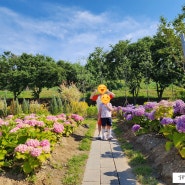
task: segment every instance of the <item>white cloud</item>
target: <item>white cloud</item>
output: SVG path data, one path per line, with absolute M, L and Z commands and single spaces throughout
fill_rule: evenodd
M 109 48 L 109 44 L 116 44 L 120 40 L 130 39 L 134 41 L 145 36 L 152 35 L 156 32 L 157 24 L 159 23 L 146 20 L 138 21 L 132 17 L 123 17 L 120 19 L 113 17 L 107 12 L 96 15 L 86 10 L 81 10 L 74 8 L 68 8 L 60 6 L 49 6 L 48 12 L 45 12 L 45 17 L 39 18 L 24 16 L 16 12 L 14 12 L 6 8 L 0 7 L 0 28 L 1 26 L 0 35 L 1 39 L 0 46 L 0 53 L 8 50 L 18 55 L 23 53 L 23 52 L 35 54 L 39 53 L 45 55 L 53 57 L 56 60 L 67 60 L 75 63 L 79 58 L 86 57 L 97 47 Z

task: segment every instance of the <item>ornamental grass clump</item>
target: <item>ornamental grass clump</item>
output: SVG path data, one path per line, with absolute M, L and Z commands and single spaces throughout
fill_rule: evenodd
M 22 108 L 20 104 L 19 103 L 18 99 L 14 100 L 14 98 L 11 102 L 10 106 L 9 107 L 9 112 L 8 110 L 9 114 L 16 115 L 23 113 L 22 112 Z
M 75 84 L 72 83 L 70 86 L 66 86 L 65 84 L 61 84 L 60 87 L 61 96 L 62 100 L 66 103 L 77 102 L 79 101 L 82 95 L 82 94 L 78 89 Z
M 0 116 L 2 117 L 6 117 L 8 113 L 7 107 L 7 103 L 5 98 L 2 100 L 0 100 Z
M 38 114 L 42 115 L 43 114 L 48 115 L 49 113 L 47 106 L 45 104 L 41 104 L 37 102 L 39 101 L 31 101 L 29 105 L 29 112 L 30 114 L 35 113 L 33 114 Z

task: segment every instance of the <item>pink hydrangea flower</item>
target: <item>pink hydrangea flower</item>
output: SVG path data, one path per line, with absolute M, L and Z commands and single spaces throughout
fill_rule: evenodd
M 32 151 L 30 151 L 31 156 L 36 157 L 40 156 L 42 152 L 42 148 L 33 148 Z
M 40 143 L 40 146 L 43 146 L 41 147 L 46 146 L 50 146 L 50 144 L 49 140 L 45 139 L 46 140 L 42 140 Z
M 58 133 L 62 133 L 64 129 L 64 126 L 62 124 L 58 123 L 54 123 L 53 130 L 54 132 Z
M 11 119 L 15 116 L 12 115 L 9 115 L 5 118 L 10 119 Z
M 31 146 L 36 147 L 40 146 L 40 144 L 39 140 L 35 139 L 31 139 L 27 140 L 25 144 L 28 146 Z
M 28 151 L 28 146 L 25 144 L 20 144 L 15 148 L 15 152 L 17 152 L 24 153 Z
M 10 133 L 14 133 L 21 128 L 17 127 L 14 127 L 14 128 L 10 130 Z
M 23 120 L 18 118 L 14 121 L 17 123 L 23 123 Z
M 46 119 L 50 121 L 57 121 L 59 119 L 55 116 L 49 115 L 51 116 L 47 116 Z
M 46 153 L 50 153 L 51 149 L 49 145 L 48 146 L 44 146 L 42 147 L 42 151 Z
M 72 114 L 71 116 L 74 120 L 78 122 L 79 121 L 83 121 L 85 119 L 81 116 L 76 114 Z
M 0 126 L 5 125 L 9 125 L 9 122 L 7 122 L 2 119 L 0 119 Z

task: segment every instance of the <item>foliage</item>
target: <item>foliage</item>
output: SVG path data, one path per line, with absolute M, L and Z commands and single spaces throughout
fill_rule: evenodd
M 16 115 L 23 113 L 22 112 L 22 108 L 20 104 L 19 103 L 18 99 L 14 100 L 14 98 L 11 102 L 9 109 L 9 114 Z
M 8 112 L 7 107 L 7 103 L 5 98 L 2 100 L 0 100 L 0 117 L 6 117 L 7 115 L 7 110 Z
M 153 132 L 154 133 L 161 134 L 165 137 L 167 138 L 166 146 L 165 146 L 167 151 L 169 151 L 173 146 L 177 149 L 179 153 L 182 158 L 185 158 L 185 107 L 185 103 L 181 100 L 177 100 L 173 102 L 163 100 L 159 102 L 147 102 L 142 106 L 138 106 L 128 105 L 125 107 L 120 107 L 116 109 L 118 113 L 119 117 L 119 119 L 122 114 L 122 119 L 128 124 L 132 124 L 132 130 L 136 135 L 141 134 Z
M 6 167 L 16 169 L 14 168 L 18 168 L 23 171 L 27 175 L 34 174 L 49 157 L 56 143 L 64 135 L 66 135 L 65 129 L 66 125 L 73 124 L 73 128 L 75 128 L 82 124 L 83 119 L 81 116 L 74 114 L 66 116 L 65 114 L 55 115 L 57 116 L 47 115 L 49 116 L 43 115 L 29 114 L 31 115 L 26 115 L 16 116 L 10 115 L 4 119 L 0 119 L 0 133 L 1 137 L 0 138 L 0 167 L 2 168 Z
M 134 150 L 133 145 L 126 140 L 123 136 L 123 131 L 119 128 L 119 124 L 113 122 L 113 125 L 114 131 L 118 140 L 121 145 L 121 147 L 125 154 L 129 159 L 129 163 L 131 166 L 140 183 L 144 185 L 144 184 L 149 185 L 157 185 L 158 183 L 156 178 L 154 177 L 153 176 L 153 171 L 151 167 L 147 163 L 147 158 L 143 154 L 138 151 Z M 120 120 L 119 121 L 120 123 Z
M 41 104 L 37 101 L 31 101 L 29 105 L 29 113 L 42 114 L 48 115 L 49 113 L 47 106 L 45 104 Z
M 88 116 L 87 115 L 87 111 L 88 105 L 86 102 L 81 102 L 83 101 L 79 102 L 71 102 L 70 105 L 71 110 L 69 111 L 72 113 L 78 114 L 84 117 Z
M 66 86 L 66 84 L 61 84 L 60 87 L 61 97 L 63 102 L 66 103 L 70 103 L 74 101 L 79 101 L 81 97 L 81 93 L 78 89 L 75 84 L 71 83 L 73 84 L 70 84 L 70 86 Z
M 32 89 L 32 94 L 34 98 L 39 98 L 39 96 L 41 92 L 44 87 L 50 88 L 54 86 L 58 85 L 62 82 L 63 78 L 62 74 L 63 70 L 61 67 L 57 67 L 57 65 L 52 58 L 43 56 L 41 55 L 37 55 L 35 56 L 24 53 L 20 56 L 15 55 L 10 52 L 4 52 L 4 53 L 0 58 L 1 71 L 0 80 L 1 81 L 0 85 L 1 89 L 5 89 L 10 91 L 13 92 L 14 98 L 16 100 L 23 90 L 24 90 L 28 87 Z
M 179 36 L 177 34 L 175 29 L 172 24 L 168 23 L 167 22 L 162 16 L 161 19 L 161 23 L 158 29 L 158 33 L 154 36 L 153 43 L 151 47 L 152 59 L 151 78 L 156 84 L 157 89 L 158 97 L 161 101 L 163 93 L 163 92 L 166 87 L 173 83 L 177 83 L 177 81 L 179 85 L 180 83 L 183 78 L 184 74 L 182 49 Z
M 87 117 L 97 117 L 98 113 L 97 106 L 94 106 L 92 105 L 88 107 L 87 110 Z
M 58 107 L 57 101 L 55 96 L 54 96 L 51 101 L 50 106 L 50 112 L 55 115 L 59 112 Z
M 22 110 L 24 114 L 28 114 L 29 112 L 30 107 L 29 106 L 29 101 L 27 101 L 24 97 L 22 105 Z
M 63 106 L 61 98 L 58 96 L 56 98 L 58 109 L 58 113 L 62 113 L 63 111 Z
M 107 71 L 108 73 L 106 62 L 106 52 L 103 51 L 103 48 L 99 47 L 96 47 L 94 51 L 94 52 L 91 53 L 88 58 L 87 63 L 85 66 L 85 70 L 86 69 L 92 74 L 92 78 L 94 83 L 94 86 L 96 86 L 100 84 L 105 82 L 107 78 Z

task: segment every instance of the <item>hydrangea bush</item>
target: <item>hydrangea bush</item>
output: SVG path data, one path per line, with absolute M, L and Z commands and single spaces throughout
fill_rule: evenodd
M 51 115 L 38 115 L 34 114 L 17 116 L 9 115 L 4 119 L 0 119 L 0 168 L 2 169 L 5 167 L 14 168 L 18 168 L 28 175 L 34 173 L 50 156 L 56 144 L 62 136 L 67 136 L 73 132 L 75 128 L 82 124 L 84 118 L 82 116 L 75 114 L 67 115 L 63 113 L 55 116 Z
M 163 100 L 159 102 L 147 102 L 143 105 L 139 105 L 135 106 L 131 105 L 128 105 L 124 107 L 116 107 L 115 109 L 119 118 L 123 119 L 125 124 L 131 124 L 132 128 L 132 130 L 136 135 L 141 134 L 152 132 L 163 134 L 167 139 L 166 145 L 165 146 L 167 151 L 171 149 L 173 146 L 176 147 L 181 157 L 185 158 L 185 105 L 184 101 L 180 100 L 172 101 Z

